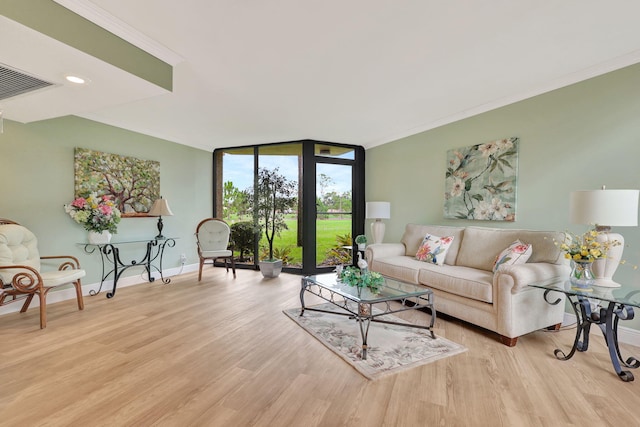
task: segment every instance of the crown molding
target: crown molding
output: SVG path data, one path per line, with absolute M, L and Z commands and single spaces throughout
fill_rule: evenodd
M 86 0 L 53 0 L 58 4 L 99 26 L 155 57 L 172 66 L 174 66 L 184 61 L 184 58 L 122 21 L 103 9 Z

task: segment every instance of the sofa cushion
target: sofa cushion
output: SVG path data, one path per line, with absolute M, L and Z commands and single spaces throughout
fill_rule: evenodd
M 374 261 L 374 271 L 386 276 L 402 281 L 414 284 L 419 284 L 418 276 L 420 269 L 426 265 L 424 262 L 417 260 L 413 257 L 401 255 L 399 256 L 390 256 Z
M 420 283 L 429 288 L 438 289 L 449 293 L 476 300 L 488 303 L 493 303 L 493 273 L 472 268 L 457 266 L 451 266 L 447 265 L 440 267 L 429 264 L 423 264 L 423 268 L 419 272 L 418 279 Z
M 479 227 L 467 227 L 464 232 L 464 238 L 456 261 L 456 265 L 492 271 L 495 259 L 505 248 L 518 239 L 531 245 L 535 248 L 528 262 L 544 262 L 556 264 L 565 263 L 561 251 L 554 245 L 554 239 L 562 240 L 564 234 L 557 232 L 502 229 Z
M 437 265 L 443 265 L 447 253 L 454 239 L 453 236 L 440 237 L 429 234 L 427 234 L 424 238 L 416 254 L 416 260 L 427 262 Z
M 455 265 L 459 249 L 463 239 L 464 227 L 439 226 L 412 224 L 407 224 L 401 242 L 405 246 L 406 250 L 405 255 L 415 257 L 418 250 L 425 236 L 428 234 L 439 236 L 453 236 L 454 239 L 446 255 L 444 264 Z
M 516 240 L 498 255 L 495 260 L 493 268 L 493 272 L 494 272 L 503 265 L 512 265 L 526 263 L 532 253 L 533 245 L 525 243 L 519 240 Z
M 0 266 L 6 266 L 19 265 L 28 266 L 40 271 L 41 266 L 36 237 L 29 229 L 17 224 L 5 224 L 0 226 Z M 0 281 L 8 284 L 12 282 L 14 275 L 25 270 L 19 269 L 2 269 L 0 272 Z

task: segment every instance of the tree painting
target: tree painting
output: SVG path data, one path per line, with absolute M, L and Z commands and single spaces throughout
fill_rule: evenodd
M 160 163 L 156 161 L 142 160 L 132 157 L 100 152 L 81 148 L 75 148 L 75 197 L 83 197 L 92 192 L 96 193 L 100 196 L 105 195 L 112 196 L 121 212 L 123 217 L 146 216 L 154 201 L 160 197 Z
M 445 184 L 444 218 L 504 221 L 515 221 L 517 172 L 518 162 L 518 138 L 512 137 L 448 151 Z

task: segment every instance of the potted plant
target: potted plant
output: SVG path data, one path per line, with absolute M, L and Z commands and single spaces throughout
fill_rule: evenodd
M 356 242 L 359 251 L 363 251 L 367 248 L 366 247 L 367 240 L 365 235 L 357 235 L 355 239 L 355 244 Z
M 255 223 L 264 234 L 267 240 L 269 249 L 268 258 L 260 260 L 259 265 L 263 276 L 269 278 L 278 276 L 282 268 L 282 260 L 274 258 L 273 244 L 275 236 L 279 236 L 281 231 L 288 229 L 285 220 L 284 214 L 295 205 L 296 185 L 280 174 L 278 168 L 272 169 L 260 168 L 258 172 L 258 181 L 252 198 L 254 218 Z
M 362 288 L 369 288 L 374 294 L 378 293 L 385 283 L 384 277 L 380 273 L 362 270 L 356 267 L 348 266 L 343 269 L 339 274 L 340 281 L 352 287 L 357 287 L 358 295 L 360 295 Z

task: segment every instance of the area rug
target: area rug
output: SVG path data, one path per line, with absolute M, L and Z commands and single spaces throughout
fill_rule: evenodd
M 432 338 L 428 330 L 375 322 L 371 322 L 368 337 L 367 359 L 362 361 L 362 341 L 358 323 L 355 319 L 345 316 L 308 310 L 300 317 L 300 308 L 283 310 L 285 314 L 368 379 L 374 380 L 386 375 L 395 373 L 439 360 L 443 358 L 461 353 L 468 350 L 463 346 L 441 337 Z M 329 303 L 311 307 L 338 313 L 341 309 Z M 394 315 L 385 315 L 382 319 L 390 321 L 402 321 Z

